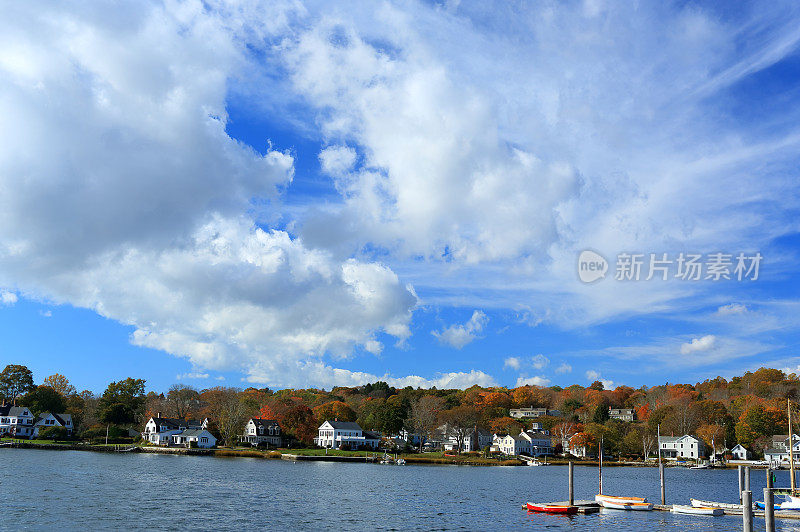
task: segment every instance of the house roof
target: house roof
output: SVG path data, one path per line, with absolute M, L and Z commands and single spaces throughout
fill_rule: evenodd
M 787 453 L 788 455 L 788 451 L 785 449 L 781 449 L 769 448 L 764 451 L 764 454 L 782 454 Z
M 362 428 L 355 422 L 331 421 L 327 420 L 325 421 L 335 429 L 342 430 L 349 430 L 362 431 Z
M 189 427 L 194 426 L 199 427 L 202 423 L 197 420 L 187 420 L 176 418 L 151 417 L 158 427 L 165 425 L 171 428 L 178 429 L 181 427 Z
M 660 436 L 659 439 L 659 443 L 668 443 L 677 441 L 683 437 L 684 436 Z
M 16 416 L 18 417 L 23 415 L 23 412 L 27 411 L 30 416 L 30 411 L 28 407 L 16 406 L 4 405 L 0 407 L 0 415 L 7 416 Z
M 206 433 L 210 434 L 211 433 L 204 429 L 186 429 L 178 435 L 186 437 L 193 436 L 198 436 L 202 434 L 202 433 Z
M 363 430 L 363 434 L 366 439 L 378 439 L 378 440 L 382 439 L 382 435 L 378 432 L 372 431 Z
M 52 415 L 53 417 L 60 425 L 65 426 L 67 425 L 67 420 L 71 421 L 72 419 L 71 414 L 63 413 L 59 414 L 47 412 L 43 412 L 45 413 L 40 414 L 37 419 L 37 423 L 48 415 Z
M 251 418 L 250 422 L 251 421 L 257 426 L 279 426 L 279 423 L 275 420 L 266 419 L 260 418 Z

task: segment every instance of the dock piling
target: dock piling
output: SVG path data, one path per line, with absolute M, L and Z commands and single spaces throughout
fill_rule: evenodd
M 752 498 L 752 491 L 746 490 L 741 492 L 742 504 L 743 528 L 743 532 L 753 532 L 753 521 Z
M 665 475 L 664 466 L 663 462 L 659 462 L 660 487 L 661 497 L 661 504 L 666 506 L 665 483 Z
M 738 474 L 739 502 L 742 503 L 742 493 L 744 489 L 744 470 L 742 465 L 738 465 L 737 470 Z
M 568 465 L 568 491 L 569 489 L 568 498 L 568 505 L 571 506 L 574 504 L 574 464 L 571 460 Z
M 771 488 L 773 487 L 772 482 L 772 474 L 771 467 L 768 466 L 766 469 L 766 486 L 767 488 Z
M 747 491 L 751 491 L 750 484 L 751 475 L 750 472 L 750 468 L 749 466 L 745 466 L 744 471 L 744 490 Z
M 765 532 L 775 532 L 774 499 L 771 486 L 769 486 L 763 489 L 765 508 L 764 516 L 765 522 Z M 772 484 L 771 483 L 768 479 L 768 484 Z

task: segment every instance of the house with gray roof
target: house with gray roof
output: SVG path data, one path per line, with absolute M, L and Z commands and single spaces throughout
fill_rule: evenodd
M 254 446 L 264 443 L 270 446 L 276 447 L 280 447 L 282 443 L 282 437 L 280 425 L 277 421 L 268 419 L 258 418 L 251 418 L 245 426 L 244 434 L 239 439 L 244 443 L 249 443 Z
M 173 443 L 172 436 L 180 433 L 187 429 L 205 429 L 207 424 L 207 420 L 202 421 L 194 420 L 187 420 L 176 418 L 168 418 L 162 417 L 160 411 L 157 416 L 151 417 L 145 425 L 145 429 L 141 434 L 143 440 L 158 445 L 169 445 Z
M 217 440 L 207 429 L 185 429 L 178 433 L 171 436 L 172 444 L 190 447 L 193 443 L 199 448 L 213 448 L 216 444 Z
M 0 408 L 0 435 L 4 435 L 21 438 L 30 438 L 33 434 L 34 416 L 28 407 L 22 406 L 2 405 Z
M 365 431 L 355 422 L 330 421 L 326 420 L 318 429 L 318 437 L 314 438 L 314 443 L 320 447 L 335 449 L 378 449 L 381 439 L 381 435 L 375 432 Z
M 74 428 L 71 414 L 63 413 L 59 414 L 46 412 L 39 415 L 36 422 L 33 426 L 33 437 L 38 436 L 41 430 L 52 427 L 60 427 L 65 429 L 67 436 L 71 436 Z

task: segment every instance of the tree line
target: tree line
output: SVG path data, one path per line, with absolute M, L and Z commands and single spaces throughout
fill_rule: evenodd
M 476 427 L 495 433 L 515 435 L 531 426 L 529 421 L 510 417 L 510 408 L 543 407 L 560 411 L 560 417 L 547 416 L 536 419 L 552 434 L 554 447 L 559 451 L 563 442 L 594 446 L 602 436 L 606 452 L 627 456 L 643 456 L 655 451 L 655 434 L 658 426 L 662 435 L 693 434 L 721 449 L 740 443 L 759 454 L 768 444 L 773 435 L 787 432 L 786 398 L 797 400 L 800 380 L 795 374 L 765 367 L 728 380 L 719 377 L 694 384 L 672 384 L 635 388 L 623 385 L 607 391 L 599 380 L 588 386 L 535 386 L 452 389 L 395 388 L 382 381 L 355 387 L 336 387 L 330 390 L 210 387 L 203 389 L 176 383 L 165 393 L 147 392 L 145 379 L 128 378 L 110 383 L 100 396 L 88 390 L 78 392 L 65 376 L 56 373 L 45 378 L 37 385 L 28 367 L 10 364 L 0 374 L 0 392 L 3 402 L 27 406 L 36 414 L 47 412 L 72 414 L 77 436 L 89 440 L 104 437 L 108 428 L 112 439 L 129 437 L 160 411 L 164 417 L 211 420 L 211 430 L 224 444 L 235 444 L 249 417 L 259 417 L 276 420 L 294 445 L 312 445 L 319 425 L 325 420 L 356 421 L 362 428 L 396 436 L 403 430 L 420 436 L 423 441 L 436 437 L 441 426 L 447 426 L 448 435 L 462 442 Z M 629 408 L 635 411 L 636 421 L 627 422 L 609 419 L 609 408 Z

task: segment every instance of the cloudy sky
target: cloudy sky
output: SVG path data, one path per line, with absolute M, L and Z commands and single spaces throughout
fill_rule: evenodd
M 764 365 L 795 370 L 799 366 L 800 296 L 796 275 L 800 245 L 800 9 L 795 2 L 744 2 L 734 7 L 680 2 L 505 2 L 381 2 L 137 1 L 127 2 L 62 2 L 45 6 L 3 1 L 0 42 L 0 363 L 26 363 L 40 379 L 56 371 L 65 374 L 79 387 L 101 391 L 108 381 L 136 375 L 160 391 L 172 384 L 292 387 L 351 385 L 382 379 L 398 386 L 445 386 L 591 383 L 641 385 L 729 376 Z M 585 284 L 579 274 L 579 255 L 587 249 L 605 275 Z

